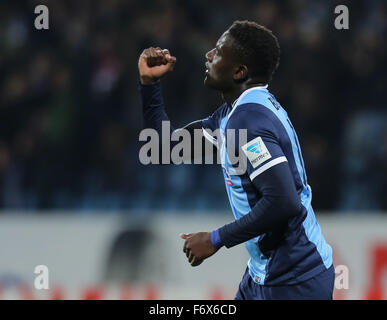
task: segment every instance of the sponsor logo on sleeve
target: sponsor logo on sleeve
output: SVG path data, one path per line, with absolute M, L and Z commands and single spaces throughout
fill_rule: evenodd
M 242 146 L 242 149 L 245 154 L 249 160 L 254 169 L 255 168 L 264 162 L 272 157 L 264 143 L 261 137 L 257 137 L 246 144 Z

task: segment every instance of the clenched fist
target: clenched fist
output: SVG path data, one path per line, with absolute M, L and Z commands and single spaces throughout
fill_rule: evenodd
M 172 71 L 176 62 L 176 57 L 170 55 L 169 50 L 165 49 L 151 47 L 144 50 L 139 58 L 138 65 L 140 80 L 142 84 L 152 84 L 156 82 L 169 71 Z
M 180 237 L 185 240 L 183 251 L 186 255 L 191 266 L 197 266 L 201 264 L 205 259 L 213 255 L 217 250 L 213 245 L 211 241 L 209 232 L 198 232 L 193 234 L 180 234 Z

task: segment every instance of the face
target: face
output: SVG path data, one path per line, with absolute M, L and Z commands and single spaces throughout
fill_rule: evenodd
M 216 44 L 215 48 L 210 51 L 206 53 L 206 73 L 204 81 L 205 85 L 211 88 L 222 91 L 226 91 L 233 87 L 234 84 L 233 73 L 234 64 L 233 63 L 231 47 L 232 45 L 232 39 L 227 30 L 219 39 Z

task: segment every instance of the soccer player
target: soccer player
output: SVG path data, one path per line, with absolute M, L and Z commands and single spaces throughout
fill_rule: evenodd
M 205 259 L 216 253 L 223 246 L 230 248 L 244 242 L 250 256 L 245 273 L 240 284 L 235 299 L 332 299 L 334 283 L 334 269 L 332 261 L 332 249 L 325 241 L 311 204 L 312 192 L 308 183 L 299 142 L 294 128 L 286 112 L 267 88 L 274 72 L 279 64 L 280 48 L 276 37 L 265 27 L 251 21 L 235 21 L 228 30 L 223 33 L 212 50 L 206 53 L 206 72 L 204 85 L 221 93 L 224 102 L 212 115 L 205 119 L 191 123 L 184 129 L 202 128 L 204 137 L 218 148 L 223 169 L 226 187 L 235 221 L 210 232 L 201 232 L 180 235 L 185 241 L 183 250 L 192 266 L 198 265 Z M 151 127 L 161 132 L 161 121 L 168 121 L 161 92 L 160 78 L 173 69 L 176 59 L 168 50 L 151 47 L 143 51 L 138 61 L 145 127 Z M 247 129 L 247 143 L 241 146 L 236 143 L 235 153 L 246 158 L 246 171 L 240 175 L 233 174 L 234 166 L 229 159 L 226 131 L 232 129 L 237 133 L 234 142 L 238 141 L 238 129 Z M 222 134 L 215 136 L 211 135 L 217 128 Z

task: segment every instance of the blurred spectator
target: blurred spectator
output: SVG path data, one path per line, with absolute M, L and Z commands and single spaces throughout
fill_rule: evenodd
M 387 209 L 386 198 L 381 190 L 385 187 L 387 158 L 385 133 L 386 113 L 384 94 L 386 86 L 386 64 L 387 4 L 384 0 L 361 1 L 253 1 L 224 1 L 217 3 L 200 0 L 137 1 L 111 0 L 3 1 L 0 6 L 0 206 L 5 209 L 181 209 L 229 209 L 219 167 L 213 166 L 142 166 L 138 160 L 139 143 L 138 136 L 142 126 L 141 106 L 137 86 L 137 59 L 143 48 L 151 46 L 167 47 L 178 59 L 175 71 L 163 80 L 164 99 L 171 119 L 177 127 L 208 115 L 222 102 L 217 94 L 203 87 L 205 53 L 212 48 L 223 31 L 236 19 L 250 19 L 267 26 L 278 36 L 282 51 L 280 67 L 269 87 L 290 115 L 299 135 L 306 163 L 310 185 L 314 191 L 314 207 L 319 210 L 348 209 Z M 334 28 L 334 6 L 345 3 L 350 9 L 350 30 L 339 31 Z M 50 30 L 34 30 L 34 6 L 45 3 L 50 9 Z
M 387 112 L 383 111 L 376 111 L 368 108 L 364 108 L 365 110 L 354 114 L 350 117 L 344 134 L 343 145 L 342 180 L 340 186 L 340 190 L 342 195 L 339 209 L 344 210 L 349 210 L 353 208 L 357 208 L 363 210 L 369 210 L 380 211 L 386 208 L 386 201 L 385 192 L 387 185 Z

